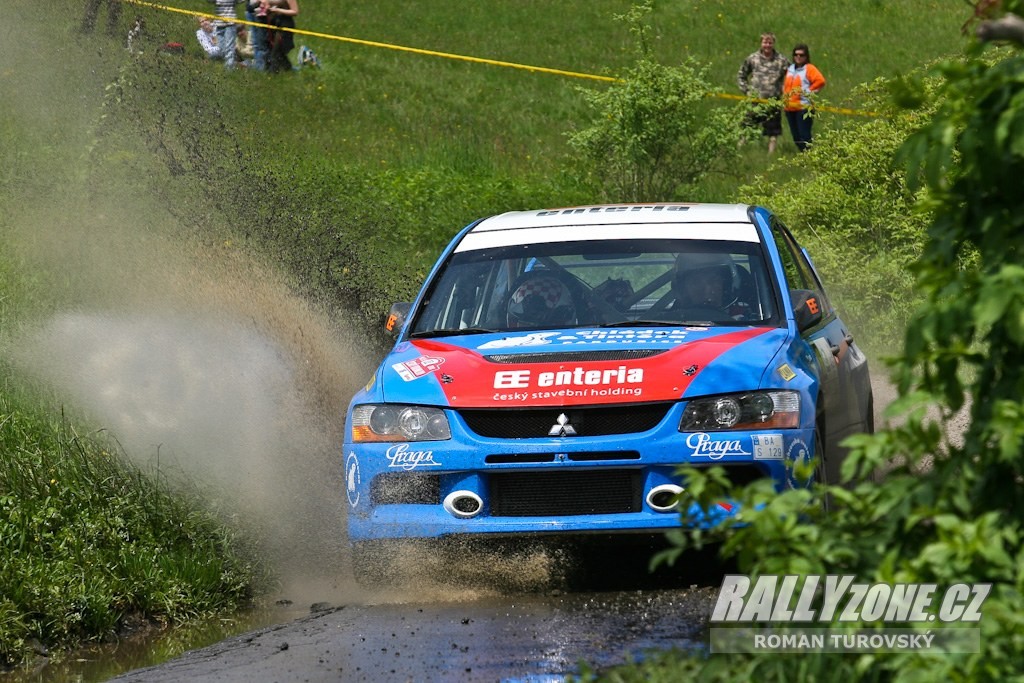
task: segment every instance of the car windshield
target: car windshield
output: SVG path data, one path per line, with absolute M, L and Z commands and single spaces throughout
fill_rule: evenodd
M 778 301 L 759 242 L 660 239 L 608 240 L 548 242 L 462 251 L 452 254 L 434 277 L 411 328 L 412 336 L 450 335 L 523 329 L 536 330 L 629 325 L 763 325 L 777 322 Z

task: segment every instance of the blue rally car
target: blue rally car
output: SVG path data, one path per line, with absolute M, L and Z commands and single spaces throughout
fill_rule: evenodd
M 779 489 L 795 485 L 792 463 L 818 457 L 816 476 L 836 482 L 844 451 L 837 445 L 848 434 L 872 430 L 873 407 L 867 360 L 833 307 L 807 254 L 772 212 L 752 205 L 670 204 L 610 205 L 513 212 L 479 220 L 461 231 L 443 253 L 413 304 L 394 304 L 387 323 L 398 341 L 365 387 L 354 396 L 348 412 L 344 450 L 349 536 L 357 551 L 386 540 L 567 534 L 657 532 L 681 524 L 676 496 L 686 484 L 675 473 L 680 464 L 724 466 L 736 483 L 771 476 Z M 709 524 L 692 510 L 695 524 Z

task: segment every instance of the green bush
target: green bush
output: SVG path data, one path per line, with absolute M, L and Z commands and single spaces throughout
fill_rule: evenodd
M 907 321 L 922 300 L 909 267 L 916 263 L 925 245 L 928 216 L 922 209 L 923 192 L 913 192 L 894 161 L 897 151 L 914 129 L 925 121 L 927 112 L 901 110 L 891 103 L 889 93 L 895 82 L 881 79 L 863 87 L 857 97 L 880 116 L 866 122 L 822 133 L 809 153 L 780 159 L 770 172 L 738 190 L 739 200 L 771 206 L 806 245 L 822 278 L 860 343 L 873 354 L 898 350 Z
M 608 672 L 604 680 L 651 680 L 664 673 L 707 680 L 940 680 L 995 681 L 1018 680 L 1024 672 L 1024 504 L 1019 489 L 1024 476 L 1024 365 L 1024 275 L 1018 238 L 1024 226 L 1024 203 L 1018 189 L 1024 167 L 1024 58 L 1017 53 L 993 64 L 978 47 L 963 61 L 942 63 L 936 69 L 941 78 L 930 117 L 899 147 L 909 191 L 928 197 L 929 219 L 920 259 L 914 268 L 922 302 L 909 321 L 903 354 L 896 361 L 901 397 L 893 411 L 907 415 L 905 424 L 876 434 L 850 437 L 851 454 L 842 471 L 849 488 L 817 486 L 776 493 L 763 483 L 732 492 L 720 468 L 703 472 L 687 467 L 687 493 L 706 509 L 725 496 L 736 497 L 744 512 L 713 530 L 675 533 L 676 550 L 722 540 L 722 553 L 738 560 L 741 570 L 755 574 L 851 574 L 867 582 L 956 584 L 991 583 L 992 591 L 982 610 L 980 652 L 941 656 L 911 651 L 889 654 L 830 655 L 810 652 L 799 657 L 658 655 L 642 667 Z M 946 433 L 943 422 L 968 401 L 971 420 L 962 440 Z M 928 406 L 939 408 L 939 422 L 924 418 Z M 823 515 L 823 496 L 831 495 L 834 507 Z M 877 484 L 871 476 L 884 468 L 886 475 Z M 880 624 L 833 625 L 875 628 Z
M 648 202 L 689 199 L 698 185 L 713 170 L 726 168 L 737 156 L 742 108 L 723 106 L 708 99 L 722 91 L 710 85 L 707 69 L 689 57 L 676 67 L 665 66 L 653 60 L 647 44 L 650 28 L 643 23 L 653 4 L 649 1 L 619 18 L 629 22 L 638 43 L 638 59 L 616 82 L 602 89 L 581 89 L 583 96 L 593 112 L 591 124 L 570 135 L 569 142 L 577 153 L 585 176 L 606 201 Z

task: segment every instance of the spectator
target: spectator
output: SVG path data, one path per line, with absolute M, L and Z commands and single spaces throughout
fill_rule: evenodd
M 811 145 L 814 108 L 813 96 L 826 86 L 826 81 L 820 71 L 812 64 L 808 46 L 802 43 L 795 45 L 793 52 L 793 63 L 787 68 L 783 91 L 783 97 L 786 116 L 795 144 L 800 152 L 804 152 Z
M 90 33 L 94 30 L 97 19 L 100 6 L 103 0 L 86 0 L 85 9 L 81 30 L 84 33 Z M 121 0 L 107 0 L 107 31 L 108 35 L 113 36 L 117 35 L 119 19 L 121 12 Z
M 295 29 L 295 17 L 299 13 L 298 0 L 273 0 L 270 5 L 268 13 L 270 26 L 275 27 L 269 30 L 269 40 L 270 50 L 268 60 L 268 70 L 273 72 L 290 71 L 292 67 L 288 54 L 294 47 L 294 36 L 291 31 L 274 29 Z
M 775 49 L 776 38 L 772 32 L 766 32 L 761 35 L 760 50 L 751 54 L 743 62 L 737 74 L 737 81 L 740 91 L 750 97 L 768 101 L 757 102 L 744 119 L 744 127 L 762 128 L 762 135 L 768 138 L 768 154 L 775 152 L 778 136 L 782 134 L 781 112 L 776 102 L 780 96 L 789 61 Z
M 215 12 L 218 18 L 214 23 L 217 46 L 219 50 L 220 58 L 224 60 L 226 69 L 234 69 L 236 62 L 237 23 L 235 23 L 236 15 L 235 6 L 243 0 L 209 0 L 215 5 Z
M 237 57 L 243 65 L 249 66 L 254 58 L 254 47 L 251 41 L 251 33 L 248 26 L 241 24 L 238 28 L 236 48 L 236 53 Z
M 139 44 L 141 40 L 144 28 L 144 19 L 140 16 L 136 16 L 131 27 L 128 32 L 126 39 L 126 49 L 131 53 L 141 54 L 142 50 Z
M 203 16 L 198 19 L 199 27 L 196 32 L 196 37 L 206 56 L 211 59 L 220 59 L 221 56 L 214 27 L 211 21 Z
M 268 32 L 265 26 L 268 21 L 269 0 L 248 0 L 246 8 L 246 19 L 254 24 L 260 24 L 260 26 L 253 25 L 249 26 L 248 37 L 248 43 L 253 52 L 251 67 L 260 71 L 267 71 L 268 55 Z

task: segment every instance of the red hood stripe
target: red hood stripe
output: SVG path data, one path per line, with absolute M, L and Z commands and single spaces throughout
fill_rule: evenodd
M 476 351 L 435 340 L 415 340 L 411 343 L 425 355 L 444 359 L 434 372 L 431 381 L 437 381 L 442 371 L 447 379 L 441 385 L 450 405 L 454 407 L 525 407 L 599 404 L 679 399 L 696 376 L 721 354 L 772 328 L 750 328 L 684 343 L 668 351 L 648 358 L 623 361 L 604 361 L 521 363 L 491 363 Z

